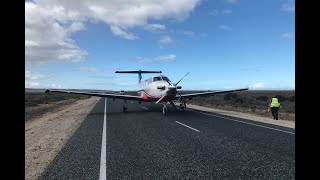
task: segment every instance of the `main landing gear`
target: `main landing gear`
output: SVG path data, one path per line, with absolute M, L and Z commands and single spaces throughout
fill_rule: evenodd
M 124 100 L 123 108 L 123 112 L 126 112 L 127 110 L 127 102 L 128 101 Z
M 186 104 L 185 100 L 180 100 L 180 104 L 179 108 L 183 110 L 186 108 Z

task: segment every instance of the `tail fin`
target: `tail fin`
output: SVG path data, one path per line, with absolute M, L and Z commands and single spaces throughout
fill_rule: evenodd
M 149 73 L 162 73 L 162 71 L 145 71 L 139 70 L 137 71 L 117 71 L 114 73 L 129 73 L 138 74 L 138 82 L 140 83 L 142 78 L 142 74 Z

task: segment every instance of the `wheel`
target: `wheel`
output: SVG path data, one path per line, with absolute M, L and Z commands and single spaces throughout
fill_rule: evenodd
M 123 112 L 126 112 L 127 108 L 123 106 Z
M 181 102 L 179 108 L 183 110 L 184 110 L 185 107 L 184 107 L 182 103 Z
M 167 108 L 163 108 L 163 115 L 167 116 Z

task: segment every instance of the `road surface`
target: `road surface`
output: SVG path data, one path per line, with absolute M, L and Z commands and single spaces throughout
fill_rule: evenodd
M 46 169 L 39 179 L 295 179 L 295 130 L 293 129 L 210 113 L 192 110 L 176 111 L 168 105 L 168 116 L 162 116 L 162 106 L 153 104 L 128 101 L 128 113 L 122 113 L 122 100 L 114 100 L 101 98 L 82 124 Z

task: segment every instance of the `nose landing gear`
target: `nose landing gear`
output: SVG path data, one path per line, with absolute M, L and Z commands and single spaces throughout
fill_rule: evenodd
M 164 104 L 163 109 L 162 113 L 163 111 L 163 115 L 167 116 L 167 109 L 166 104 Z

